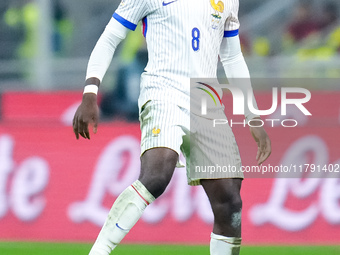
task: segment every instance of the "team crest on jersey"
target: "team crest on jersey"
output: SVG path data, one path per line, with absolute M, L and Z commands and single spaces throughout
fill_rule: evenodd
M 224 11 L 224 4 L 221 0 L 216 3 L 215 4 L 215 0 L 210 0 L 210 3 L 213 9 L 214 9 L 214 13 L 210 15 L 212 15 L 212 28 L 214 29 L 218 28 L 220 22 L 222 17 L 221 16 L 221 15 Z
M 152 135 L 155 137 L 157 137 L 159 134 L 161 130 L 159 128 L 155 127 L 152 129 Z

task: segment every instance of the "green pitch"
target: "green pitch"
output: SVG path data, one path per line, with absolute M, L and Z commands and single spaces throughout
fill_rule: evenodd
M 0 254 L 3 255 L 87 255 L 91 247 L 91 244 L 69 243 L 52 243 L 18 242 L 0 242 Z M 209 255 L 209 246 L 203 246 L 162 245 L 121 245 L 116 248 L 114 255 L 163 255 Z M 340 246 L 260 246 L 243 246 L 241 250 L 241 255 L 290 255 L 318 255 L 323 254 L 332 255 L 336 255 L 340 254 Z

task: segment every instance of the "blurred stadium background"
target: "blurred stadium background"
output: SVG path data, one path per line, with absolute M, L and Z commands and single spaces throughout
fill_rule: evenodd
M 98 134 L 90 141 L 75 141 L 72 132 L 71 123 L 74 112 L 80 102 L 87 62 L 92 49 L 120 1 L 114 0 L 52 0 L 9 0 L 0 2 L 0 254 L 86 254 L 95 238 L 115 197 L 138 176 L 139 162 L 139 129 L 137 107 L 139 76 L 148 59 L 143 37 L 139 29 L 131 33 L 119 47 L 101 87 L 100 104 L 102 122 Z M 340 182 L 336 170 L 340 163 L 339 135 L 340 115 L 340 2 L 335 0 L 286 1 L 270 0 L 240 0 L 241 40 L 244 54 L 254 81 L 254 88 L 261 109 L 271 105 L 271 87 L 290 86 L 304 87 L 312 92 L 312 100 L 305 106 L 313 113 L 309 118 L 292 108 L 287 117 L 298 120 L 298 127 L 287 129 L 279 125 L 268 129 L 273 145 L 273 154 L 267 163 L 273 166 L 285 164 L 314 164 L 328 167 L 315 178 L 250 178 L 245 180 L 242 191 L 244 203 L 243 218 L 243 235 L 245 247 L 240 254 L 340 254 Z M 212 215 L 201 188 L 186 187 L 185 171 L 178 169 L 165 195 L 147 209 L 142 219 L 129 234 L 117 254 L 208 254 L 209 234 L 211 230 Z M 245 165 L 254 165 L 255 148 L 247 129 L 237 126 L 234 130 Z M 269 117 L 283 120 L 276 111 Z

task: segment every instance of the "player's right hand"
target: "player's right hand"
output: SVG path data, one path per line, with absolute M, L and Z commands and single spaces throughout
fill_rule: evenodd
M 93 125 L 93 132 L 96 133 L 97 131 L 98 122 L 99 118 L 99 111 L 97 103 L 97 95 L 93 93 L 85 93 L 83 96 L 82 102 L 78 108 L 74 116 L 73 121 L 73 130 L 77 139 L 79 139 L 79 135 L 86 139 L 90 139 L 89 126 L 89 124 Z

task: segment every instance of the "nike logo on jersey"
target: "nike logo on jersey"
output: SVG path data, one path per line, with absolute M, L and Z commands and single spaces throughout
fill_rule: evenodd
M 166 6 L 173 3 L 178 1 L 179 0 L 176 0 L 168 2 L 163 1 L 163 6 Z

